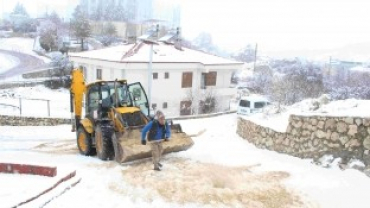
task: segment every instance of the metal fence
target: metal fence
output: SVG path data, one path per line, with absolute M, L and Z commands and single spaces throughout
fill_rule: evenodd
M 0 106 L 6 107 L 6 109 L 4 109 L 0 110 L 0 113 L 3 114 L 11 115 L 28 116 L 32 115 L 35 116 L 39 116 L 41 115 L 50 117 L 51 116 L 50 109 L 50 100 L 44 99 L 40 99 L 20 98 L 4 98 L 0 99 Z M 44 110 L 43 111 L 44 107 L 43 103 L 46 103 L 46 109 Z M 31 103 L 28 101 L 36 101 L 36 103 Z M 13 109 L 13 110 L 8 109 L 9 107 Z M 25 111 L 28 110 L 28 112 Z M 46 111 L 46 116 L 45 114 Z

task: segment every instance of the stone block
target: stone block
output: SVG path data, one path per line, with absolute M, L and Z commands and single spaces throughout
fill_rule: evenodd
M 349 125 L 349 129 L 348 134 L 351 136 L 355 136 L 353 135 L 357 134 L 358 130 L 358 126 L 356 125 Z
M 363 119 L 363 125 L 367 127 L 370 126 L 370 119 Z
M 326 135 L 325 139 L 326 138 L 328 141 L 330 139 L 332 134 L 331 130 L 327 130 Z
M 349 117 L 348 117 L 346 118 L 345 118 L 344 122 L 347 124 L 352 125 L 350 124 L 354 124 L 354 119 Z
M 363 144 L 364 148 L 368 150 L 370 150 L 370 136 L 368 136 L 368 137 L 364 139 Z
M 316 125 L 318 124 L 318 120 L 314 118 L 315 119 L 311 119 L 311 125 L 315 126 Z
M 350 139 L 346 136 L 343 136 L 339 137 L 339 140 L 342 145 L 345 145 L 349 140 Z
M 340 134 L 341 133 L 347 132 L 347 127 L 346 123 L 345 123 L 342 121 L 341 121 L 337 123 L 337 130 Z
M 336 121 L 333 119 L 328 119 L 327 121 L 326 119 L 325 126 L 325 130 L 330 129 L 330 130 L 334 130 L 334 129 L 336 125 Z
M 320 130 L 316 131 L 316 136 L 321 139 L 326 137 L 326 132 L 322 131 L 323 130 Z
M 355 118 L 355 122 L 357 126 L 358 126 L 362 125 L 363 121 L 362 119 L 357 118 L 356 120 Z
M 335 142 L 339 140 L 339 134 L 337 132 L 333 132 L 331 135 L 330 139 Z
M 325 125 L 325 122 L 323 121 L 319 121 L 317 125 L 317 126 L 319 129 L 323 129 Z

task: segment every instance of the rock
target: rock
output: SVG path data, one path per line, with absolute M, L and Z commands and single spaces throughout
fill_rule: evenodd
M 287 128 L 286 132 L 289 133 L 292 131 L 293 127 L 290 125 L 288 125 Z
M 318 103 L 319 101 L 320 105 L 324 105 L 329 103 L 331 99 L 330 95 L 326 94 L 321 95 L 318 99 Z
M 326 132 L 319 130 L 317 131 L 316 132 L 316 136 L 321 139 L 326 137 Z
M 349 140 L 350 139 L 346 136 L 343 136 L 339 137 L 339 140 L 342 145 L 345 145 Z
M 283 144 L 286 146 L 290 146 L 289 145 L 290 142 L 288 138 L 285 139 Z
M 369 125 L 370 127 L 370 119 L 363 119 L 363 122 L 362 122 L 364 126 L 368 127 Z
M 359 140 L 355 139 L 351 139 L 346 145 L 348 146 L 346 147 L 357 147 L 361 146 L 361 142 L 360 144 Z
M 266 143 L 267 148 L 268 147 L 272 147 L 274 143 L 273 142 L 271 138 L 270 137 Z
M 337 130 L 339 133 L 343 133 L 347 131 L 347 127 L 346 123 L 345 123 L 341 121 L 337 123 Z
M 311 132 L 310 131 L 306 131 L 306 130 L 302 132 L 302 136 L 310 136 L 311 134 Z
M 279 138 L 275 140 L 275 143 L 278 145 L 282 143 L 283 141 L 283 139 Z
M 293 123 L 293 126 L 296 128 L 301 128 L 303 124 L 302 121 L 298 120 L 300 121 Z
M 354 124 L 354 119 L 349 117 L 348 117 L 344 120 L 346 124 Z
M 318 139 L 314 139 L 313 142 L 313 146 L 317 146 L 319 144 L 319 140 Z
M 355 136 L 353 135 L 357 134 L 358 131 L 357 130 L 358 126 L 356 125 L 349 125 L 349 129 L 348 134 L 351 136 Z
M 312 106 L 310 106 L 309 110 L 314 111 L 316 111 L 318 108 L 319 110 L 320 104 L 317 100 L 312 101 L 312 105 L 311 103 Z
M 331 135 L 330 139 L 333 141 L 338 141 L 339 139 L 339 134 L 337 132 L 333 132 Z
M 329 129 L 326 133 L 326 137 L 325 137 L 328 141 L 331 137 L 332 132 L 330 130 Z
M 311 119 L 311 125 L 315 126 L 316 125 L 318 124 L 318 120 L 316 119 Z
M 336 121 L 333 119 L 328 119 L 327 121 L 326 119 L 325 126 L 325 130 L 329 129 L 332 130 L 335 128 Z
M 369 178 L 370 176 L 370 167 L 366 169 L 365 168 L 364 172 Z
M 308 130 L 312 131 L 312 127 L 314 127 L 310 124 L 307 125 L 307 130 Z
M 363 144 L 364 148 L 368 150 L 370 150 L 370 136 L 368 136 L 368 137 L 364 139 Z
M 325 122 L 323 121 L 319 121 L 317 125 L 317 126 L 319 129 L 323 129 L 325 125 Z
M 357 125 L 358 126 L 362 125 L 363 121 L 364 120 L 358 118 L 354 120 L 356 121 L 355 122 Z

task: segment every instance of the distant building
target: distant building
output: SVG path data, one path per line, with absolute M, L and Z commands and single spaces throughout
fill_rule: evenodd
M 236 96 L 236 89 L 232 85 L 232 78 L 233 72 L 240 70 L 243 66 L 243 62 L 238 62 L 211 55 L 198 51 L 185 48 L 178 50 L 173 45 L 161 43 L 158 45 L 154 45 L 152 82 L 152 96 L 151 105 L 152 109 L 162 109 L 167 115 L 172 116 L 186 115 L 202 113 L 204 105 L 209 105 L 209 100 L 207 100 L 207 93 L 213 93 L 214 97 L 217 101 L 216 111 L 229 110 L 230 100 Z M 84 66 L 85 82 L 89 83 L 99 80 L 103 80 L 126 79 L 130 82 L 141 82 L 148 94 L 148 66 L 150 50 L 150 45 L 143 43 L 136 43 L 107 48 L 99 50 L 76 53 L 70 53 L 70 60 L 74 62 L 75 67 L 80 66 Z

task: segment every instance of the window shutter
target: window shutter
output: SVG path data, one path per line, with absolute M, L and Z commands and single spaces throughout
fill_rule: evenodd
M 192 74 L 193 76 L 192 72 L 184 72 L 182 76 L 182 88 L 191 88 L 192 86 L 192 81 L 193 77 Z
M 210 72 L 206 74 L 205 75 L 205 86 L 216 86 L 217 74 L 217 72 Z

